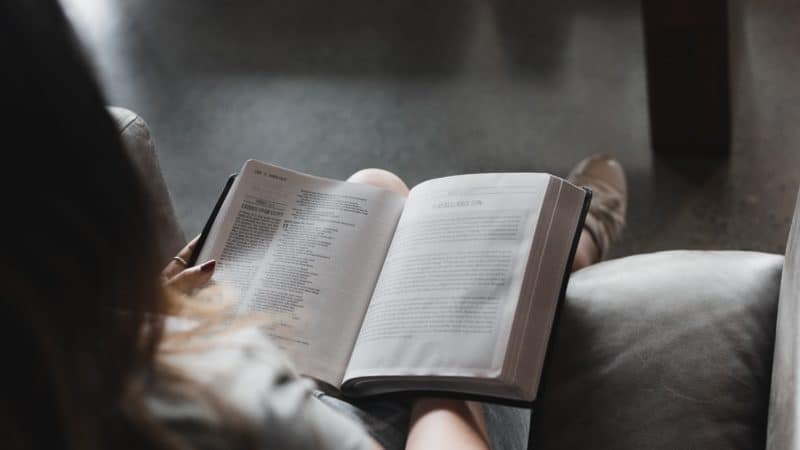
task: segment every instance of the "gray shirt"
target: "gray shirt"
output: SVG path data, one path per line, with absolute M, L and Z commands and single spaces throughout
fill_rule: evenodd
M 315 385 L 313 381 L 298 377 L 285 357 L 259 328 L 251 327 L 207 336 L 198 336 L 181 344 L 181 348 L 162 352 L 162 360 L 178 369 L 200 387 L 206 389 L 222 402 L 231 414 L 238 414 L 250 433 L 254 432 L 261 448 L 307 449 L 373 449 L 373 443 L 360 425 L 336 411 L 313 395 Z M 221 417 L 220 408 L 199 396 L 191 395 L 175 383 L 163 383 L 146 398 L 147 405 L 157 418 L 197 448 L 208 449 L 237 448 L 234 434 L 225 429 L 226 417 Z

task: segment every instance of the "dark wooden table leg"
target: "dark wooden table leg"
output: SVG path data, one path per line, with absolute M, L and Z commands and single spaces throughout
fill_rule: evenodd
M 643 0 L 642 9 L 645 38 L 651 142 L 654 153 L 665 155 L 684 154 L 727 155 L 730 150 L 731 132 L 727 0 Z

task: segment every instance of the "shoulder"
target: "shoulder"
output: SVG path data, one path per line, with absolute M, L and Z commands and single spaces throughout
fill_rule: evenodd
M 168 350 L 161 354 L 162 361 L 190 377 L 191 380 L 212 389 L 215 393 L 244 412 L 253 415 L 263 411 L 263 398 L 272 398 L 273 391 L 284 388 L 288 384 L 295 386 L 297 391 L 310 392 L 314 387 L 314 383 L 310 380 L 299 378 L 288 360 L 261 329 L 254 327 L 249 327 L 215 333 L 199 333 L 189 338 L 180 340 L 168 346 Z
M 369 448 L 370 442 L 365 431 L 353 422 L 322 403 L 313 394 L 315 386 L 314 381 L 298 376 L 289 362 L 261 328 L 249 327 L 232 331 L 194 337 L 161 355 L 162 362 L 179 373 L 184 381 L 162 381 L 149 400 L 151 408 L 160 419 L 172 423 L 193 422 L 192 430 L 206 434 L 211 430 L 225 429 L 225 421 L 232 419 L 258 432 L 258 440 L 272 448 L 279 443 L 281 448 Z M 207 394 L 199 395 L 187 388 L 191 383 Z M 217 403 L 217 408 L 207 400 L 209 396 Z

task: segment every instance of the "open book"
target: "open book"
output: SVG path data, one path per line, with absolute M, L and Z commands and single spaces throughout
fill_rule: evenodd
M 552 175 L 540 173 L 494 173 L 453 176 L 429 180 L 414 187 L 408 197 L 372 186 L 325 179 L 250 160 L 245 163 L 206 228 L 198 260 L 218 259 L 214 280 L 234 290 L 235 313 L 268 312 L 273 318 L 267 331 L 288 354 L 300 372 L 340 390 L 344 395 L 365 395 L 412 390 L 441 391 L 526 402 L 535 400 L 554 316 L 565 285 L 591 193 Z

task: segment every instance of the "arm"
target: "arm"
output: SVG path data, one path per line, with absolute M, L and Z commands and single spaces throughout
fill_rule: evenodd
M 273 439 L 283 443 L 291 442 L 302 448 L 341 448 L 371 450 L 382 450 L 380 444 L 370 437 L 359 425 L 320 402 L 312 394 L 313 382 L 295 377 L 276 361 L 282 361 L 275 348 L 263 341 L 264 335 L 257 333 L 253 336 L 243 334 L 254 330 L 242 328 L 238 330 L 239 335 L 224 335 L 227 339 L 212 345 L 205 344 L 208 355 L 192 355 L 189 361 L 195 366 L 183 367 L 201 379 L 206 378 L 204 385 L 211 386 L 216 382 L 221 386 L 217 392 L 224 401 L 235 408 L 244 405 L 238 412 L 252 419 L 260 414 L 269 422 L 261 435 L 270 444 Z M 215 259 L 192 267 L 185 266 L 182 261 L 188 260 L 199 239 L 195 237 L 162 272 L 163 285 L 188 294 L 207 283 L 214 271 Z M 237 395 L 238 389 L 245 382 L 250 383 L 254 378 L 253 373 L 274 377 L 272 381 L 245 391 L 245 398 L 261 395 L 264 399 L 255 410 L 245 407 L 251 404 Z M 204 423 L 200 431 L 208 433 L 212 439 L 218 431 Z M 227 358 L 214 355 L 214 351 L 226 353 Z M 180 415 L 179 421 L 187 424 L 185 415 Z M 237 358 L 237 346 L 243 356 Z M 265 379 L 263 375 L 257 375 L 257 379 Z
M 489 441 L 483 414 L 483 409 L 479 403 L 448 399 L 423 398 L 416 401 L 412 409 L 409 433 L 406 446 L 407 450 L 446 448 L 475 449 L 489 449 Z
M 407 449 L 459 448 L 468 449 L 489 449 L 488 438 L 482 407 L 478 403 L 447 399 L 423 398 L 416 401 L 412 409 L 411 420 L 407 442 Z M 186 269 L 178 260 L 172 260 L 163 273 L 165 284 L 186 292 L 205 284 L 213 273 L 213 265 L 212 261 Z M 177 256 L 188 260 L 197 241 L 195 237 Z M 381 446 L 372 440 L 371 445 L 375 450 L 380 450 Z M 211 270 L 202 270 L 209 265 Z

